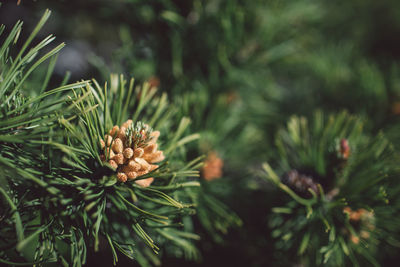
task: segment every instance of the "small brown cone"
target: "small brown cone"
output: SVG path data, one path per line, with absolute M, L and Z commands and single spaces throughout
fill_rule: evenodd
M 137 180 L 135 180 L 135 183 L 142 187 L 147 187 L 151 185 L 151 184 L 154 180 L 154 178 L 152 177 L 149 178 Z
M 116 138 L 113 143 L 112 148 L 115 153 L 122 153 L 123 151 L 123 143 L 121 139 L 120 138 Z
M 125 123 L 123 123 L 121 128 L 124 127 L 124 128 L 128 128 L 133 122 L 132 120 L 130 120 L 126 121 Z
M 217 156 L 218 155 L 214 152 L 210 152 L 207 157 L 202 168 L 202 173 L 205 180 L 209 181 L 222 177 L 223 160 Z
M 106 135 L 105 138 L 106 142 L 108 147 L 111 146 L 112 141 L 112 137 L 110 135 Z
M 144 152 L 143 148 L 136 148 L 134 151 L 134 157 L 136 158 L 141 157 L 144 153 Z
M 114 126 L 109 132 L 109 133 L 113 138 L 119 131 L 119 126 Z
M 118 168 L 118 164 L 113 160 L 109 160 L 109 164 L 114 168 L 116 168 L 114 169 Z
M 354 235 L 350 235 L 352 236 L 350 238 L 353 243 L 357 245 L 358 244 L 359 244 L 360 239 L 358 239 L 360 238 Z
M 156 152 L 151 154 L 147 154 L 143 156 L 144 159 L 151 163 L 157 163 L 163 161 L 165 158 L 164 154 L 163 156 L 163 151 L 156 151 Z
M 138 177 L 137 172 L 131 171 L 126 173 L 129 179 L 133 179 L 137 177 L 137 175 Z
M 158 144 L 151 144 L 147 146 L 144 148 L 144 153 L 152 153 L 156 152 L 158 146 L 156 145 Z
M 123 141 L 127 140 L 126 139 L 126 129 L 125 127 L 121 127 L 119 130 L 118 135 L 117 133 L 117 137 Z
M 160 131 L 154 131 L 150 134 L 151 140 L 150 138 L 149 144 L 155 144 L 157 141 L 160 135 Z
M 113 159 L 118 165 L 122 165 L 124 163 L 124 159 L 125 159 L 122 153 L 118 153 L 120 154 L 116 154 L 113 158 Z
M 128 167 L 132 169 L 131 170 L 135 171 L 139 171 L 141 169 L 141 165 L 138 163 L 133 159 L 128 162 Z
M 130 159 L 134 154 L 133 149 L 131 148 L 126 148 L 123 152 L 124 157 L 128 159 Z
M 141 168 L 140 170 L 147 171 L 149 171 L 151 167 L 149 163 L 145 160 L 142 158 L 135 158 L 135 161 L 140 164 Z
M 119 172 L 117 174 L 118 181 L 122 182 L 126 182 L 127 180 L 127 175 L 125 173 Z

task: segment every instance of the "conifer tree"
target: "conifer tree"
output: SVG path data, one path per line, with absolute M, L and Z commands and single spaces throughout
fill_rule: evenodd
M 66 265 L 79 266 L 85 263 L 87 250 L 98 250 L 106 245 L 112 252 L 116 265 L 119 253 L 136 260 L 142 265 L 156 264 L 159 260 L 155 256 L 165 244 L 177 255 L 190 259 L 199 257 L 193 241 L 199 238 L 182 222 L 183 218 L 193 213 L 192 195 L 196 192 L 191 189 L 200 185 L 194 178 L 198 176 L 200 158 L 185 162 L 185 144 L 198 138 L 197 133 L 183 137 L 190 122 L 188 118 L 179 118 L 165 95 L 155 96 L 155 91 L 151 91 L 149 85 L 135 86 L 132 78 L 129 82 L 122 76 L 112 75 L 110 83 L 101 86 L 94 80 L 65 85 L 50 90 L 46 88 L 54 63 L 50 61 L 48 72 L 36 97 L 28 98 L 22 94 L 27 78 L 35 73 L 35 68 L 41 63 L 55 55 L 61 48 L 63 43 L 36 60 L 39 51 L 55 38 L 49 36 L 30 49 L 30 44 L 51 13 L 47 10 L 16 57 L 12 56 L 12 44 L 17 42 L 23 23 L 17 23 L 1 47 L 2 65 L 1 81 L 2 114 L 0 163 L 5 170 L 1 175 L 2 211 L 2 243 L 1 262 L 9 264 L 43 264 L 51 261 Z
M 0 227 L 0 259 L 5 263 L 37 263 L 52 262 L 77 265 L 88 263 L 93 256 L 123 264 L 128 256 L 144 266 L 189 264 L 202 259 L 204 265 L 289 266 L 388 266 L 399 257 L 400 222 L 396 216 L 400 208 L 398 163 L 400 98 L 398 61 L 400 23 L 398 1 L 345 0 L 331 1 L 305 0 L 293 1 L 149 0 L 93 1 L 23 1 L 18 2 L 27 22 L 47 8 L 54 10 L 52 31 L 68 41 L 66 49 L 80 55 L 70 63 L 59 52 L 63 45 L 52 46 L 53 37 L 44 37 L 37 33 L 48 16 L 47 12 L 30 37 L 22 34 L 20 22 L 12 29 L 0 28 L 0 153 Z M 15 11 L 16 4 L 4 0 L 4 13 L 0 7 L 1 20 L 10 20 L 9 10 Z M 73 84 L 60 66 L 64 63 L 71 72 Z

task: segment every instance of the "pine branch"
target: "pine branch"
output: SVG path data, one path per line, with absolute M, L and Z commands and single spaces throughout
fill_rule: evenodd
M 273 209 L 275 215 L 271 216 L 270 225 L 275 229 L 272 233 L 274 237 L 279 237 L 286 242 L 285 249 L 292 251 L 298 249 L 299 260 L 313 265 L 325 264 L 335 266 L 350 262 L 355 266 L 366 260 L 373 265 L 377 265 L 376 256 L 378 245 L 386 239 L 383 233 L 387 227 L 384 222 L 378 223 L 376 219 L 384 216 L 378 211 L 387 205 L 387 195 L 381 195 L 394 180 L 390 178 L 399 175 L 394 159 L 395 155 L 387 140 L 381 135 L 371 138 L 361 132 L 362 124 L 357 118 L 344 113 L 328 117 L 318 112 L 310 122 L 306 118 L 293 117 L 289 122 L 286 129 L 282 129 L 275 139 L 282 159 L 272 164 L 278 166 L 275 171 L 268 163 L 263 164 L 266 173 L 262 175 L 291 197 L 291 199 L 285 199 L 283 207 Z

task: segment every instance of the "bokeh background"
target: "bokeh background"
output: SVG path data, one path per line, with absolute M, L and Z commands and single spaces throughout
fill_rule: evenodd
M 203 233 L 199 246 L 203 256 L 202 261 L 195 263 L 163 256 L 163 266 L 288 266 L 283 258 L 292 256 L 277 252 L 268 224 L 269 210 L 281 201 L 275 189 L 255 175 L 263 162 L 274 160 L 273 138 L 277 131 L 293 114 L 309 116 L 319 109 L 330 113 L 345 109 L 366 119 L 366 128 L 373 135 L 383 130 L 395 147 L 399 148 L 400 84 L 400 2 L 396 0 L 378 1 L 371 0 L 333 1 L 304 0 L 292 1 L 256 0 L 252 1 L 224 0 L 109 0 L 29 0 L 13 1 L 1 1 L 0 21 L 10 28 L 19 18 L 24 21 L 27 35 L 46 8 L 52 10 L 52 16 L 41 33 L 43 37 L 51 33 L 55 34 L 58 42 L 66 42 L 66 47 L 61 51 L 51 82 L 57 84 L 67 75 L 70 81 L 95 78 L 101 81 L 108 79 L 110 73 L 122 73 L 141 82 L 147 81 L 169 93 L 177 106 L 181 103 L 179 99 L 189 99 L 190 106 L 184 107 L 182 112 L 193 118 L 192 128 L 205 136 L 193 153 L 207 152 L 210 146 L 224 158 L 224 176 L 209 185 L 210 191 L 227 204 L 243 221 L 243 226 L 232 228 L 223 238 L 225 242 L 217 242 L 195 221 L 198 232 Z M 89 266 L 111 265 L 111 253 L 105 252 L 90 255 L 88 262 Z M 391 265 L 399 257 L 393 254 L 380 260 L 385 267 Z M 133 263 L 122 257 L 119 265 L 124 266 Z

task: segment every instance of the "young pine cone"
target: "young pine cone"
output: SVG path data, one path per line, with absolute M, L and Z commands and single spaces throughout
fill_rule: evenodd
M 318 196 L 319 192 L 318 187 L 318 183 L 310 176 L 305 175 L 300 173 L 296 170 L 290 170 L 290 171 L 284 174 L 282 178 L 282 181 L 288 185 L 290 187 L 300 193 L 306 194 L 307 195 L 309 194 L 308 189 L 310 189 L 316 193 Z
M 104 138 L 100 140 L 102 150 L 104 154 L 100 155 L 103 161 L 107 161 L 117 172 L 117 177 L 120 182 L 125 182 L 129 180 L 135 179 L 152 171 L 158 168 L 158 165 L 154 164 L 160 162 L 165 159 L 162 151 L 158 149 L 157 141 L 160 134 L 160 131 L 151 131 L 148 125 L 139 122 L 134 125 L 132 120 L 128 120 L 120 126 L 114 126 Z M 145 179 L 135 180 L 135 183 L 143 187 L 148 187 L 154 180 L 153 176 Z
M 341 139 L 340 142 L 340 150 L 339 152 L 341 157 L 345 160 L 347 160 L 349 157 L 351 152 L 349 144 L 349 141 L 346 139 Z

